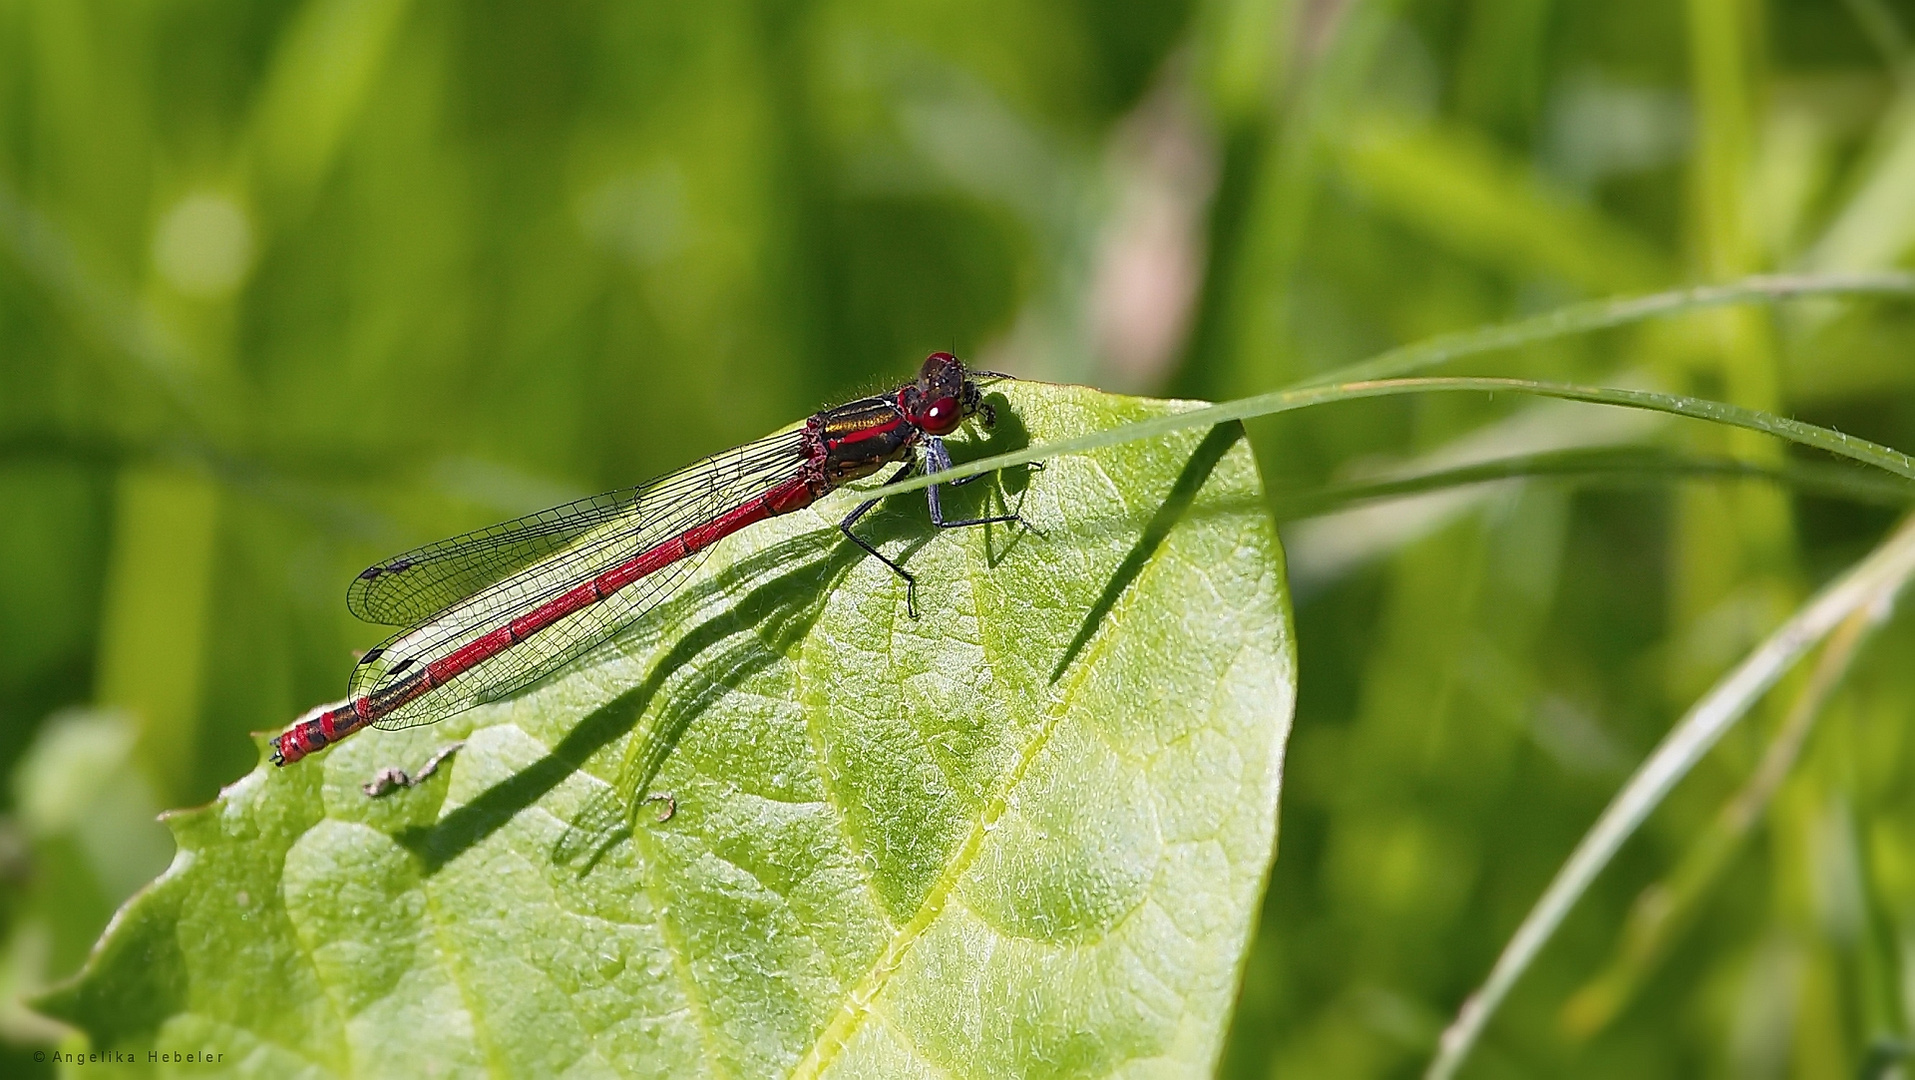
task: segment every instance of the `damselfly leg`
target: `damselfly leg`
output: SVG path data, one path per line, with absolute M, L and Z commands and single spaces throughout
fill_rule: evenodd
M 881 552 L 875 545 L 858 536 L 851 527 L 882 500 L 872 499 L 859 504 L 840 524 L 840 529 L 848 539 L 888 567 L 906 583 L 907 615 L 915 620 L 918 616 L 915 600 L 916 578 L 899 563 Z M 941 503 L 940 483 L 925 488 L 931 522 L 940 529 L 957 528 L 998 523 L 1016 523 L 1032 531 L 1037 531 L 1020 514 L 1012 513 L 964 519 L 946 519 Z M 907 462 L 883 482 L 887 485 L 901 481 L 923 468 L 933 473 L 949 469 L 953 463 L 941 437 L 926 437 L 923 447 L 925 463 Z M 968 477 L 949 483 L 955 488 L 979 477 Z

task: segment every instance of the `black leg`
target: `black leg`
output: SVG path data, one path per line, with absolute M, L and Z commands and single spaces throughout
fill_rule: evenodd
M 855 509 L 841 522 L 840 527 L 845 536 L 869 554 L 885 564 L 907 584 L 907 613 L 914 620 L 917 616 L 915 604 L 915 577 L 894 561 L 852 531 L 852 526 L 865 514 L 878 504 L 879 500 L 874 499 L 865 501 Z M 886 484 L 897 482 L 909 476 L 916 468 L 916 462 L 906 462 L 900 469 L 885 480 Z
M 956 528 L 995 523 L 1016 523 L 1032 528 L 1016 513 L 959 520 L 946 520 L 943 515 L 940 496 L 940 485 L 933 485 L 926 489 L 931 520 L 938 528 Z M 927 437 L 925 441 L 925 454 L 927 461 L 927 470 L 931 472 L 942 471 L 951 468 L 951 460 L 941 438 Z M 950 486 L 956 487 L 980 477 L 971 477 L 950 482 Z
M 907 614 L 914 619 L 918 617 L 915 601 L 915 576 L 852 531 L 852 525 L 879 503 L 876 499 L 864 501 L 840 523 L 841 532 L 854 543 L 887 566 L 907 584 Z M 1034 532 L 1035 528 L 1016 513 L 950 521 L 943 516 L 940 497 L 940 485 L 932 485 L 926 489 L 931 521 L 939 528 L 957 528 L 997 523 L 1016 523 Z M 951 460 L 941 438 L 927 436 L 924 441 L 926 470 L 933 472 L 951 468 Z M 917 462 L 907 462 L 885 480 L 885 484 L 895 483 L 911 475 L 918 467 Z M 956 487 L 979 477 L 971 477 L 948 483 Z

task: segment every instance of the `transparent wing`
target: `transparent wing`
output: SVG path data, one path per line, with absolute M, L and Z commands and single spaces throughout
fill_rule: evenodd
M 551 536 L 568 535 L 562 543 L 536 531 L 541 514 L 495 527 L 514 540 L 519 569 L 441 607 L 366 655 L 352 673 L 350 695 L 378 698 L 420 670 L 575 587 L 797 475 L 803 465 L 801 432 L 779 434 L 708 458 L 643 487 L 562 506 Z M 703 558 L 703 552 L 667 565 L 603 599 L 571 613 L 487 659 L 404 702 L 376 720 L 375 726 L 391 729 L 430 723 L 535 682 L 616 633 L 677 588 Z M 497 573 L 496 564 L 485 563 L 480 532 L 418 550 L 459 552 L 456 558 L 439 557 L 443 567 L 436 580 L 454 581 L 456 573 Z M 519 554 L 551 543 L 552 549 L 528 562 Z M 414 588 L 435 593 L 447 586 L 431 583 Z
M 348 610 L 361 620 L 393 626 L 410 626 L 564 549 L 620 520 L 635 515 L 642 487 L 631 487 L 597 495 L 429 544 L 383 560 L 361 572 L 347 588 Z

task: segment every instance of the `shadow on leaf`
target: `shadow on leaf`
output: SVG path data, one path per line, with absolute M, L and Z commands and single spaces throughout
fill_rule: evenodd
M 789 567 L 745 594 L 740 600 L 684 633 L 641 683 L 585 716 L 548 754 L 454 810 L 431 827 L 405 830 L 395 838 L 423 862 L 425 874 L 433 873 L 484 839 L 581 768 L 592 755 L 632 730 L 673 676 L 698 659 L 696 673 L 659 709 L 657 725 L 628 759 L 613 793 L 627 788 L 636 800 L 692 720 L 750 674 L 765 667 L 804 636 L 833 587 L 863 553 L 848 543 L 833 544 L 822 531 L 772 546 L 711 579 L 683 601 L 691 611 L 717 593 L 728 593 L 776 567 Z M 591 824 L 581 820 L 559 841 L 569 858 L 600 844 L 579 845 L 568 838 Z M 657 620 L 660 625 L 675 624 L 667 615 Z M 628 789 L 626 774 L 637 764 Z M 815 557 L 829 545 L 829 555 Z
M 1143 530 L 1136 543 L 1115 570 L 1098 599 L 1089 609 L 1080 628 L 1051 672 L 1050 681 L 1054 685 L 1080 654 L 1120 598 L 1149 562 L 1175 525 L 1187 515 L 1199 492 L 1218 463 L 1243 435 L 1242 424 L 1230 422 L 1215 426 L 1194 451 L 1163 501 Z
M 560 864 L 581 863 L 582 876 L 634 830 L 649 787 L 692 721 L 730 692 L 792 651 L 809 631 L 833 588 L 865 554 L 854 545 L 823 530 L 769 547 L 675 599 L 670 606 L 687 613 L 782 568 L 787 568 L 682 635 L 640 684 L 585 716 L 547 755 L 448 814 L 432 827 L 406 830 L 395 838 L 420 859 L 429 875 L 480 842 L 580 769 L 592 755 L 633 730 L 649 710 L 656 713 L 651 728 L 630 747 L 613 784 L 590 799 L 555 845 L 553 859 Z M 952 450 L 966 458 L 1001 453 L 1028 445 L 1030 433 L 1000 401 L 997 425 L 987 439 L 954 444 Z M 860 531 L 874 543 L 910 536 L 903 558 L 936 535 L 894 516 Z M 668 610 L 646 620 L 619 640 L 622 647 L 680 623 Z M 691 674 L 653 709 L 667 683 L 696 662 Z M 1022 469 L 1001 481 L 1021 492 L 1028 481 Z

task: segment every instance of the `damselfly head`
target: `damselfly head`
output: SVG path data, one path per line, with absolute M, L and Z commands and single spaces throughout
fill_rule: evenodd
M 977 412 L 982 398 L 981 392 L 969 378 L 964 365 L 953 354 L 940 352 L 928 356 L 911 391 L 909 418 L 914 425 L 930 435 L 941 436 L 956 430 L 965 418 Z

